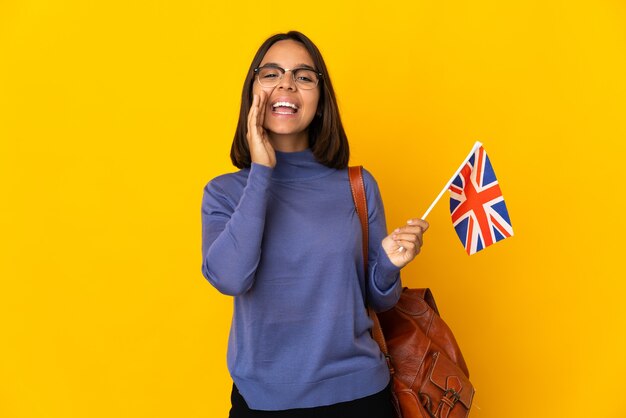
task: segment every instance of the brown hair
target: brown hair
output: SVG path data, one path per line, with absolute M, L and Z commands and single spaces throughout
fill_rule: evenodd
M 239 118 L 230 153 L 231 159 L 234 165 L 239 168 L 248 168 L 252 164 L 247 139 L 247 118 L 252 104 L 253 96 L 252 91 L 255 78 L 254 69 L 258 67 L 266 53 L 274 43 L 284 40 L 293 40 L 302 44 L 311 56 L 316 70 L 323 74 L 318 85 L 320 89 L 320 96 L 316 115 L 308 127 L 309 145 L 318 162 L 328 167 L 341 169 L 347 167 L 349 159 L 349 147 L 347 139 L 340 117 L 335 95 L 325 63 L 319 50 L 308 37 L 297 31 L 273 35 L 262 44 L 253 59 L 245 79 L 243 87 Z

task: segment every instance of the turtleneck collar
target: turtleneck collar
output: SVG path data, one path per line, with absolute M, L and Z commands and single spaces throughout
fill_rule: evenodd
M 287 152 L 275 151 L 276 157 L 276 165 L 272 174 L 273 179 L 281 182 L 290 181 L 298 181 L 318 178 L 332 173 L 335 169 L 325 166 L 317 161 L 311 149 L 307 148 L 306 150 L 294 152 Z

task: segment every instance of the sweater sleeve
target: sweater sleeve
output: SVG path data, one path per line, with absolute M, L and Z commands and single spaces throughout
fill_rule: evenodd
M 391 262 L 382 246 L 382 240 L 388 235 L 383 204 L 380 192 L 377 183 L 371 174 L 365 170 L 363 170 L 369 216 L 369 251 L 367 287 L 369 305 L 376 311 L 384 311 L 393 307 L 399 299 L 402 291 L 402 285 L 400 275 L 400 269 Z
M 264 228 L 269 186 L 273 169 L 253 162 L 241 197 L 238 202 L 233 200 L 233 192 L 229 193 L 215 179 L 208 183 L 204 190 L 202 205 L 202 272 L 205 278 L 219 291 L 224 294 L 236 296 L 244 293 L 252 287 L 261 252 L 261 244 Z

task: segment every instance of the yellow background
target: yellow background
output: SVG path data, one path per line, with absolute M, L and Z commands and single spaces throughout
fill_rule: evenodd
M 626 405 L 621 390 L 626 371 L 626 309 L 623 259 L 624 224 L 622 191 L 626 132 L 626 4 L 619 0 L 553 1 L 316 1 L 312 2 L 106 1 L 0 1 L 0 416 L 10 418 L 43 417 L 226 417 L 231 383 L 224 363 L 232 300 L 214 290 L 200 274 L 200 207 L 203 185 L 216 175 L 233 170 L 228 157 L 245 72 L 260 42 L 275 32 L 298 28 L 318 44 L 327 61 L 352 147 L 352 164 L 364 164 L 376 177 L 383 193 L 390 230 L 412 216 L 421 216 L 476 140 L 483 142 L 500 180 L 516 235 L 468 258 L 452 229 L 446 198 L 433 211 L 423 253 L 404 273 L 405 284 L 432 288 L 443 316 L 457 335 L 477 391 L 471 417 L 625 417 Z

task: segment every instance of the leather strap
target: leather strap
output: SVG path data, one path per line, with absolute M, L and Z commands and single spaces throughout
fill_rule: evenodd
M 447 418 L 454 407 L 456 403 L 460 398 L 459 392 L 462 388 L 462 385 L 460 381 L 457 376 L 448 376 L 446 383 L 446 389 L 435 414 L 435 416 L 443 418 Z
M 369 225 L 367 203 L 362 172 L 362 166 L 351 166 L 348 171 L 352 193 L 357 213 L 359 217 L 362 231 L 362 241 L 364 265 L 364 269 L 366 280 L 368 276 L 368 254 L 369 232 Z M 386 358 L 390 373 L 393 375 L 395 371 L 391 363 L 389 354 L 380 322 L 375 312 L 368 306 L 367 307 L 368 313 L 373 322 L 372 336 L 379 346 Z M 367 306 L 367 290 L 365 291 L 365 301 Z
M 365 272 L 367 272 L 368 264 L 368 254 L 369 232 L 368 211 L 363 178 L 362 173 L 362 166 L 349 167 L 348 171 L 353 198 L 358 216 L 360 220 L 362 232 L 362 242 Z

